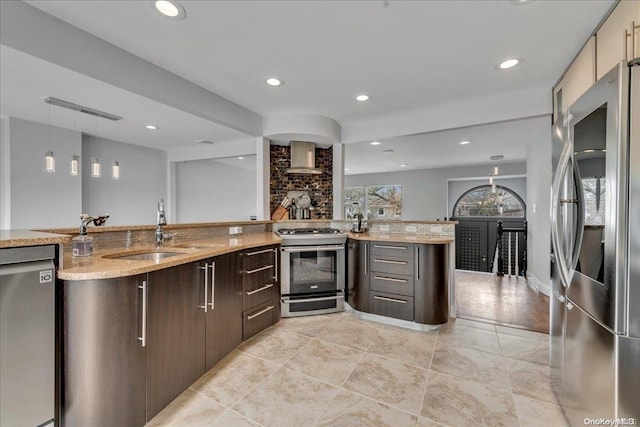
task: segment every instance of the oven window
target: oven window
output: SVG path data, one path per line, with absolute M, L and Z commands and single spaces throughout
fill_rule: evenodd
M 290 283 L 291 293 L 302 293 L 337 290 L 337 255 L 336 251 L 313 250 L 315 251 L 310 251 L 291 253 L 290 270 Z

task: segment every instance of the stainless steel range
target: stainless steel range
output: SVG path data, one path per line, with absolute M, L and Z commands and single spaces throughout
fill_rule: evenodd
M 291 317 L 339 312 L 344 310 L 345 266 L 345 249 L 346 235 L 336 229 L 328 228 L 281 228 L 275 232 L 282 238 L 281 277 L 281 317 Z

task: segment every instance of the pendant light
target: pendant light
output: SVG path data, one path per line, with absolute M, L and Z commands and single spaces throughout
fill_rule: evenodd
M 111 178 L 115 180 L 121 179 L 120 178 L 120 166 L 118 161 L 116 160 L 115 159 L 112 163 L 111 170 Z M 118 140 L 117 124 L 114 124 L 115 130 L 116 140 Z
M 98 124 L 98 118 L 96 115 L 95 128 L 95 132 L 94 136 L 96 148 L 96 157 L 93 157 L 91 161 L 91 176 L 95 178 L 101 177 L 101 162 L 99 156 L 99 147 L 97 138 Z
M 494 165 L 493 174 L 494 175 L 499 175 L 499 169 L 498 165 Z
M 49 148 L 45 155 L 45 171 L 49 173 L 55 173 L 55 157 L 53 152 L 51 148 L 51 106 L 49 103 L 48 116 L 48 136 Z
M 71 157 L 70 164 L 70 175 L 74 176 L 78 176 L 80 172 L 80 165 L 79 163 L 80 159 L 78 155 L 74 153 Z M 75 132 L 76 130 L 76 110 L 73 110 L 74 130 Z

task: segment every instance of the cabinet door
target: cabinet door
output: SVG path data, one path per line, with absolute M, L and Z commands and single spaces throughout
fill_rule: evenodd
M 449 283 L 449 248 L 442 244 L 418 244 L 414 246 L 417 265 L 415 275 L 415 322 L 424 324 L 435 325 L 447 323 L 449 315 L 448 309 Z
M 640 56 L 640 46 L 638 46 L 640 41 L 640 29 L 631 27 L 634 22 L 636 26 L 640 25 L 640 1 L 634 0 L 622 0 L 618 4 L 600 28 L 596 34 L 597 42 L 597 80 L 609 71 L 622 60 L 629 61 Z
M 354 239 L 349 239 L 347 243 L 347 261 L 348 265 L 347 272 L 347 296 L 346 294 L 347 303 L 357 310 L 364 312 L 369 312 L 369 273 L 370 275 L 369 261 L 370 243 L 367 241 L 362 241 Z
M 554 90 L 554 123 L 558 118 L 560 113 L 565 113 L 568 107 L 572 105 L 581 95 L 595 83 L 596 79 L 596 44 L 595 37 L 591 37 L 579 54 L 572 63 L 563 78 Z
M 138 288 L 146 285 L 146 275 L 110 279 L 83 281 L 64 281 L 62 310 L 63 328 L 63 393 L 61 405 L 61 425 L 72 426 L 141 426 L 145 424 L 145 349 L 142 345 L 143 289 Z
M 208 370 L 229 353 L 242 342 L 242 278 L 239 264 L 240 258 L 238 253 L 231 253 L 210 259 L 205 267 L 209 269 L 207 276 L 209 285 L 208 298 L 208 305 L 206 317 L 206 369 Z
M 149 273 L 147 337 L 147 419 L 151 419 L 205 372 L 205 284 L 200 275 L 200 263 L 191 263 Z

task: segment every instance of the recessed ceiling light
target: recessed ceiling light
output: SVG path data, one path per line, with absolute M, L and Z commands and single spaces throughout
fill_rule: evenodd
M 345 168 L 344 171 L 350 171 L 350 169 L 349 168 Z
M 371 144 L 369 145 L 379 145 L 382 143 L 378 141 L 374 141 L 369 143 Z
M 242 156 L 238 156 L 237 159 L 242 160 L 246 159 Z
M 284 81 L 278 78 L 274 77 L 270 77 L 265 80 L 266 84 L 273 87 L 277 87 L 283 85 L 284 83 Z
M 395 151 L 392 149 L 387 149 L 383 150 L 383 153 L 390 154 L 388 153 L 392 153 Z
M 512 59 L 508 59 L 499 64 L 499 68 L 502 69 L 509 69 L 514 67 L 519 64 L 520 60 L 515 58 L 510 58 Z
M 368 95 L 364 94 L 359 94 L 361 95 L 357 95 L 355 99 L 358 101 L 363 102 L 364 102 L 370 99 Z
M 214 144 L 214 141 L 213 141 L 206 139 L 199 139 L 194 141 L 197 143 L 208 144 Z
M 470 141 L 466 140 L 465 141 L 461 141 L 460 144 L 461 145 L 466 145 L 470 143 Z
M 145 127 L 148 129 L 152 130 L 156 130 L 159 129 L 157 126 L 153 125 L 146 125 Z
M 400 167 L 406 167 L 409 165 L 405 163 L 402 164 L 400 164 Z
M 163 0 L 152 0 L 151 4 L 152 3 L 156 11 L 160 13 L 164 16 L 172 19 L 177 20 L 183 19 L 186 15 L 185 9 L 179 3 L 175 1 Z

